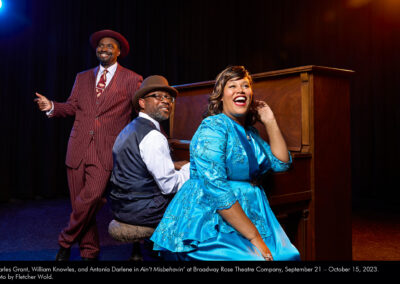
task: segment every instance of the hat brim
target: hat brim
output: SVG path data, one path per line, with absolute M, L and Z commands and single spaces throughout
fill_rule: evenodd
M 105 37 L 109 37 L 113 38 L 119 42 L 120 48 L 120 56 L 118 57 L 122 58 L 127 56 L 130 50 L 129 42 L 128 42 L 126 38 L 119 33 L 111 30 L 104 30 L 93 33 L 90 37 L 90 41 L 89 39 L 92 48 L 96 50 L 98 43 L 101 39 Z
M 154 91 L 160 90 L 165 91 L 169 93 L 174 97 L 176 97 L 178 93 L 178 92 L 175 88 L 168 86 L 163 85 L 157 86 L 156 86 L 152 85 L 154 86 L 145 87 L 138 90 L 135 94 L 134 107 L 137 109 L 135 110 L 139 110 L 139 106 L 138 102 L 140 98 L 142 98 L 147 94 Z

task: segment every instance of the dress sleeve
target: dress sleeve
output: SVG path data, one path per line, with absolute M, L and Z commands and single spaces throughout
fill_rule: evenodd
M 289 162 L 284 162 L 280 160 L 272 153 L 270 145 L 259 136 L 258 131 L 254 128 L 252 128 L 253 136 L 257 143 L 261 147 L 256 147 L 256 155 L 259 162 L 260 167 L 262 174 L 269 170 L 276 172 L 282 172 L 287 171 L 290 167 L 292 163 L 292 159 L 290 151 L 288 152 L 289 156 Z
M 237 199 L 232 190 L 230 182 L 227 178 L 226 161 L 226 148 L 228 136 L 228 130 L 226 125 L 222 120 L 214 119 L 205 119 L 200 126 L 196 134 L 196 138 L 194 142 L 191 146 L 191 163 L 195 163 L 196 174 L 201 182 L 203 188 L 204 196 L 203 200 L 207 201 L 209 206 L 215 210 L 226 209 L 230 207 L 235 203 Z

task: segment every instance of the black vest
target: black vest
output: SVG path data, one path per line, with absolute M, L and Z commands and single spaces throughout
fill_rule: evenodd
M 148 172 L 147 168 L 140 155 L 140 151 L 139 146 L 144 137 L 152 130 L 158 131 L 156 127 L 150 120 L 141 117 L 137 117 L 123 129 L 117 138 L 113 147 L 113 161 L 114 165 L 110 181 L 111 187 L 110 195 L 111 207 L 115 219 L 129 224 L 156 227 L 160 221 L 170 200 L 172 199 L 173 195 L 163 195 L 157 185 L 152 175 Z

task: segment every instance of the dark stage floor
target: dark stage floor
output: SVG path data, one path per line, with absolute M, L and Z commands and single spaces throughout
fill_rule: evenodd
M 53 261 L 58 249 L 57 238 L 60 231 L 67 223 L 70 211 L 69 199 L 58 199 L 56 200 L 16 201 L 0 204 L 0 261 L 12 261 L 16 260 L 29 261 L 41 260 L 46 261 Z M 400 216 L 399 211 L 391 210 L 382 206 L 372 206 L 367 202 L 355 207 L 352 215 L 353 227 L 353 260 L 400 260 Z M 98 221 L 102 248 L 100 260 L 110 261 L 129 260 L 132 245 L 115 242 L 108 234 L 107 226 L 112 217 L 107 205 L 99 212 Z M 74 246 L 72 250 L 72 260 L 80 260 L 78 247 Z
M 19 260 L 28 261 L 39 260 L 50 261 L 54 259 L 59 247 L 57 241 L 58 235 L 63 227 L 67 224 L 71 210 L 70 204 L 68 199 L 59 199 L 55 200 L 15 201 L 4 204 L 0 204 L 0 260 Z M 125 260 L 129 259 L 132 247 L 128 244 L 122 244 L 113 240 L 108 234 L 107 229 L 108 222 L 111 220 L 111 216 L 108 205 L 105 205 L 98 214 L 98 223 L 102 248 L 100 260 L 108 260 L 112 261 Z M 78 245 L 75 245 L 71 251 L 71 260 L 80 260 Z

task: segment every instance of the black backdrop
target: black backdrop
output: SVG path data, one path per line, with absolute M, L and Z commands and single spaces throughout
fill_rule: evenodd
M 108 28 L 117 30 L 127 37 L 131 45 L 131 53 L 119 63 L 143 75 L 162 74 L 174 85 L 211 80 L 226 66 L 236 64 L 245 65 L 252 73 L 256 73 L 306 65 L 319 65 L 347 69 L 356 71 L 351 99 L 352 161 L 352 184 L 353 198 L 374 198 L 389 202 L 400 202 L 397 180 L 399 145 L 400 62 L 400 3 L 396 0 L 270 0 L 258 1 L 214 0 L 190 1 L 116 0 L 112 1 L 66 0 L 3 0 L 3 8 L 0 14 L 0 116 L 1 122 L 0 157 L 0 202 L 12 199 L 50 198 L 68 195 L 64 162 L 67 142 L 73 118 L 48 120 L 33 104 L 35 90 L 55 100 L 64 101 L 69 95 L 76 73 L 98 64 L 88 41 L 91 32 Z

